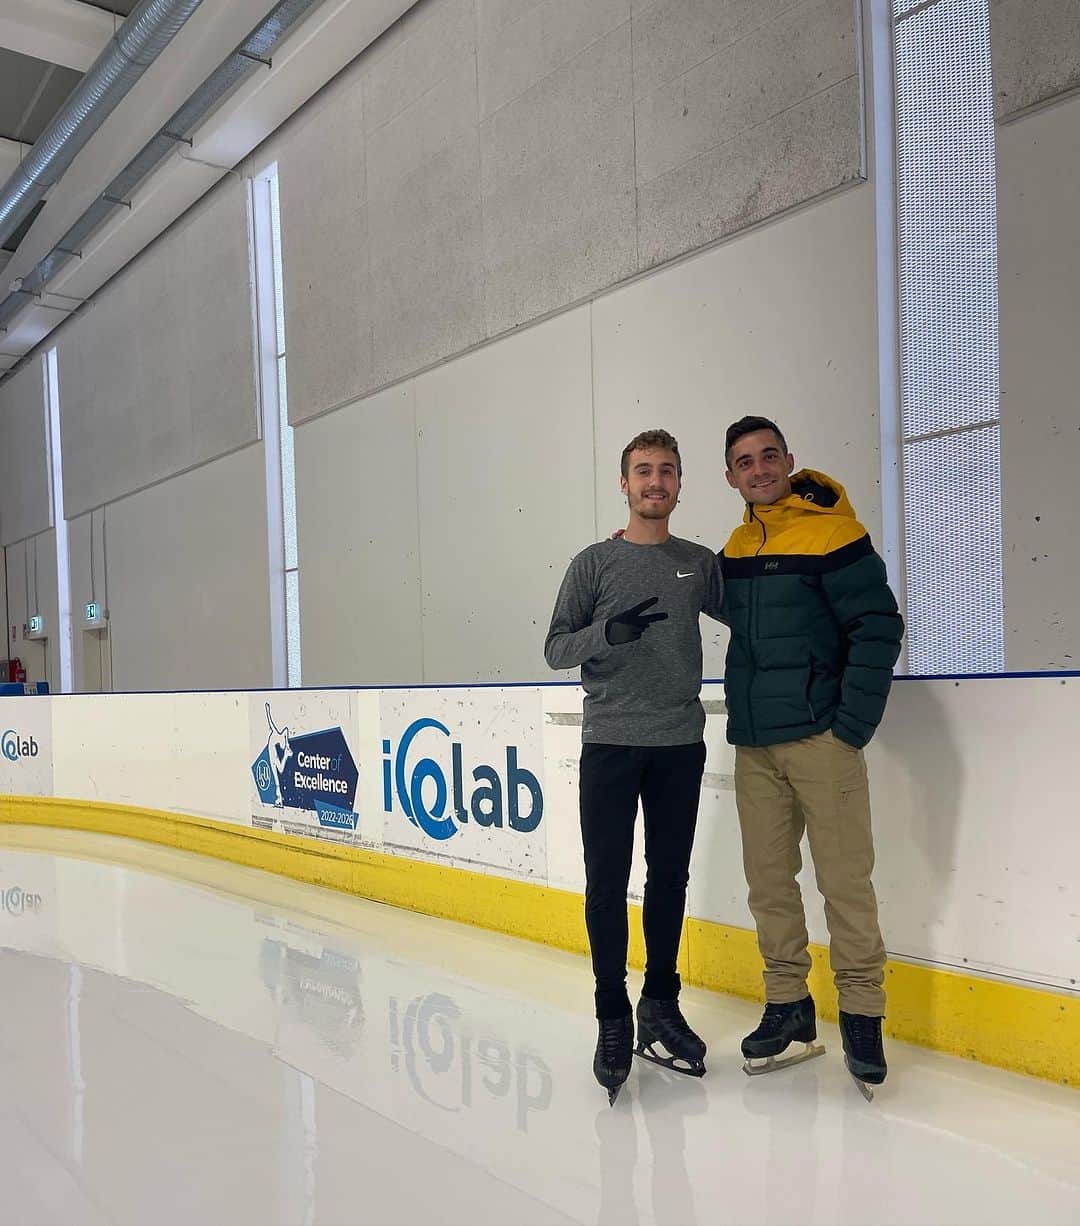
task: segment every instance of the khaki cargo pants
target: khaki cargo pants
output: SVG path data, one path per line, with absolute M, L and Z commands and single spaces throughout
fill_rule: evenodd
M 756 922 L 759 948 L 766 965 L 764 976 L 767 1001 L 786 1004 L 805 997 L 811 961 L 801 893 L 796 878 L 802 864 L 799 844 L 805 827 L 830 934 L 830 955 L 841 1011 L 883 1017 L 885 951 L 878 924 L 877 903 L 871 881 L 874 859 L 868 782 L 864 754 L 827 733 L 767 748 L 736 748 L 735 787 L 750 908 Z

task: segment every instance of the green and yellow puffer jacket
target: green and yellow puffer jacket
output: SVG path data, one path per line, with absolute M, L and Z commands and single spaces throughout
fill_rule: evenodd
M 725 584 L 724 611 L 731 628 L 725 675 L 729 743 L 744 746 L 767 746 L 805 738 L 831 729 L 836 737 L 859 749 L 870 740 L 882 718 L 904 627 L 884 569 L 842 486 L 824 474 L 805 468 L 792 477 L 792 494 L 770 506 L 748 506 L 742 523 L 734 532 L 720 555 Z

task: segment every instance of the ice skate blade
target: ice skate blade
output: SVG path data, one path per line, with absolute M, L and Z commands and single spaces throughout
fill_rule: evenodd
M 688 1076 L 700 1078 L 705 1075 L 706 1069 L 703 1061 L 690 1061 L 682 1058 L 658 1054 L 653 1048 L 652 1044 L 646 1045 L 639 1042 L 635 1047 L 634 1054 L 645 1060 L 656 1064 L 673 1072 Z
M 864 1081 L 856 1074 L 852 1070 L 845 1056 L 845 1064 L 849 1073 L 858 1089 L 864 1098 L 868 1103 L 874 1101 L 874 1091 L 872 1086 L 868 1083 Z
M 804 1046 L 803 1052 L 789 1056 L 771 1056 L 760 1058 L 747 1058 L 743 1066 L 743 1071 L 749 1076 L 756 1076 L 781 1070 L 796 1065 L 825 1054 L 825 1046 L 808 1041 Z M 761 1062 L 755 1064 L 754 1059 Z

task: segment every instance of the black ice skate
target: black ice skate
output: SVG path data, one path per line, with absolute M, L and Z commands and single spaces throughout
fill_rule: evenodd
M 771 1072 L 794 1065 L 824 1054 L 825 1047 L 816 1043 L 816 1013 L 812 997 L 808 995 L 801 1000 L 791 1003 L 767 1003 L 760 1023 L 756 1029 L 742 1040 L 741 1050 L 746 1060 L 742 1069 L 750 1076 Z M 776 1058 L 787 1049 L 792 1042 L 800 1042 L 805 1045 L 802 1051 L 780 1060 Z
M 882 1018 L 840 1011 L 839 1023 L 847 1068 L 867 1102 L 874 1100 L 872 1085 L 879 1085 L 885 1080 L 887 1069 L 883 1048 L 881 1030 Z
M 638 1056 L 674 1071 L 696 1077 L 702 1077 L 706 1070 L 703 1062 L 707 1045 L 688 1025 L 680 1010 L 677 999 L 659 1000 L 642 996 L 637 1005 L 637 1041 L 634 1051 Z M 656 1051 L 657 1043 L 663 1051 Z
M 613 1019 L 598 1019 L 598 1037 L 593 1066 L 594 1074 L 600 1085 L 608 1091 L 609 1105 L 613 1105 L 624 1082 L 628 1078 L 632 1062 L 633 1040 L 633 1018 L 628 1013 L 621 1017 Z

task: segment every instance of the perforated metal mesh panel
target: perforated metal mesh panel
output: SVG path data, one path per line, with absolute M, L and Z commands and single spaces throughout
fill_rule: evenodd
M 905 454 L 906 550 L 908 573 L 908 644 L 911 673 L 940 673 L 993 672 L 1002 669 L 1002 605 L 1000 455 L 997 425 L 910 443 Z
M 914 673 L 993 672 L 1004 668 L 1001 542 L 998 315 L 993 101 L 988 0 L 896 0 L 893 6 L 895 33 L 902 418 L 904 443 L 909 668 Z

